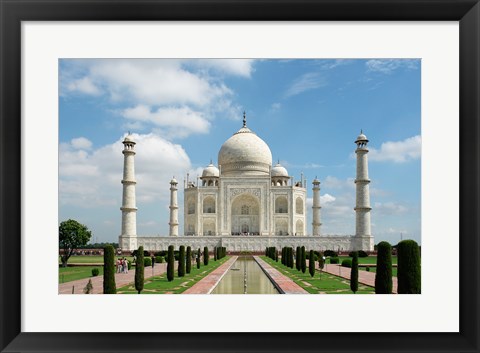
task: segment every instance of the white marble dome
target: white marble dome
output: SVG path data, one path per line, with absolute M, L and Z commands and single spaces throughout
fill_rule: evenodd
M 272 168 L 271 172 L 271 176 L 274 177 L 288 177 L 288 171 L 279 163 L 278 163 Z
M 212 164 L 211 162 L 203 171 L 202 174 L 202 178 L 205 177 L 219 177 L 219 169 Z
M 368 140 L 365 134 L 364 135 L 362 131 L 359 136 L 358 134 L 358 136 L 355 142 L 356 143 L 362 141 L 364 141 L 368 142 Z
M 220 149 L 218 156 L 218 162 L 221 167 L 221 171 L 222 175 L 260 175 L 269 174 L 269 170 L 272 164 L 272 155 L 270 149 L 267 144 L 252 131 L 244 125 L 244 126 L 225 142 Z

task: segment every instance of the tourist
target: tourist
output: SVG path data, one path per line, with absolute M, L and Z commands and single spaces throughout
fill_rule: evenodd
M 124 273 L 128 274 L 128 263 L 129 263 L 127 259 L 125 257 L 124 260 Z

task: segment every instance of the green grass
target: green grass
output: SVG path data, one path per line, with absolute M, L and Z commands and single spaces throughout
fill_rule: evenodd
M 92 274 L 92 268 L 99 268 L 99 276 L 103 274 L 103 266 L 82 266 L 80 267 L 65 267 L 67 268 L 59 267 L 59 283 L 63 283 L 81 279 L 93 277 Z
M 372 264 L 376 265 L 377 259 L 377 257 L 375 256 L 370 256 L 366 257 L 362 257 L 364 258 L 359 257 L 358 260 L 359 260 L 359 264 Z M 352 259 L 351 257 L 347 256 L 341 256 L 339 257 L 341 265 L 342 260 L 347 259 Z M 397 264 L 397 256 L 392 256 L 392 264 Z M 329 261 L 326 262 L 329 263 Z
M 261 258 L 282 273 L 290 278 L 297 284 L 311 294 L 354 294 L 350 289 L 350 284 L 349 280 L 323 272 L 322 273 L 317 269 L 314 277 L 311 277 L 307 270 L 304 275 L 304 273 L 295 269 L 296 268 L 291 269 L 284 266 L 280 262 L 276 262 L 265 256 L 261 256 Z M 374 288 L 359 283 L 359 289 L 356 294 L 374 294 Z
M 81 256 L 71 256 L 68 261 L 68 264 L 72 264 L 91 263 L 102 263 L 103 265 L 104 258 L 103 260 L 103 256 L 94 256 L 85 255 Z M 128 260 L 131 263 L 133 263 L 133 257 L 127 256 L 125 256 Z M 123 258 L 124 256 L 117 256 L 116 259 Z M 61 264 L 61 260 L 59 256 L 58 261 L 59 259 L 59 264 Z
M 140 294 L 179 294 L 191 287 L 204 277 L 225 262 L 231 257 L 228 256 L 219 260 L 215 261 L 211 257 L 207 266 L 204 265 L 202 260 L 200 269 L 196 269 L 196 263 L 192 262 L 191 274 L 187 274 L 183 277 L 177 277 L 178 272 L 176 268 L 174 281 L 168 282 L 166 273 L 160 276 L 156 276 L 145 280 L 144 289 Z M 131 284 L 117 289 L 117 294 L 138 294 L 133 283 Z
M 397 269 L 396 267 L 392 267 L 392 275 L 393 277 L 397 277 Z M 376 271 L 376 267 L 370 267 L 370 271 L 369 272 L 375 273 Z M 359 267 L 359 270 L 365 270 L 365 268 Z

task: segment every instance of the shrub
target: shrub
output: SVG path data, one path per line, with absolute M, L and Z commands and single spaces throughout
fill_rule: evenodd
M 342 268 L 343 267 L 351 268 L 352 266 L 352 260 L 350 259 L 344 259 L 341 264 Z
M 97 268 L 93 268 L 91 272 L 93 277 L 98 276 L 99 274 L 99 269 Z
M 369 256 L 368 253 L 364 252 L 366 251 L 360 250 L 358 252 L 358 257 L 360 258 L 364 258 Z
M 296 248 L 295 256 L 296 254 L 295 261 L 296 268 L 299 272 L 301 269 L 301 249 L 298 245 Z
M 174 268 L 175 260 L 174 253 L 174 249 L 173 245 L 170 245 L 168 248 L 167 267 L 167 279 L 169 282 L 174 280 Z
M 103 289 L 103 294 L 116 294 L 115 273 L 115 251 L 112 245 L 107 245 L 104 249 L 104 266 Z
M 314 254 L 313 250 L 310 250 L 309 255 L 309 272 L 312 278 L 313 276 L 314 278 L 315 271 L 315 267 Z
M 203 259 L 204 265 L 208 265 L 209 262 L 209 258 L 208 247 L 204 247 L 204 254 Z
M 305 246 L 302 246 L 301 249 L 301 267 L 302 273 L 305 273 L 306 271 L 306 255 Z
M 339 264 L 339 258 L 337 257 L 330 257 L 330 264 Z
M 370 272 L 370 266 L 367 266 L 366 269 L 367 272 Z
M 191 271 L 191 266 L 192 254 L 191 247 L 189 246 L 187 247 L 186 256 L 186 272 L 188 275 Z
M 350 287 L 353 293 L 355 294 L 358 290 L 358 253 L 354 252 L 351 263 L 351 270 L 350 283 Z
M 150 257 L 144 257 L 144 267 L 147 267 L 152 266 L 152 261 Z
M 420 253 L 418 244 L 413 240 L 403 240 L 398 245 L 397 266 L 398 294 L 421 294 L 421 272 Z
M 329 257 L 338 257 L 338 256 L 337 252 L 336 252 L 332 250 L 325 250 L 324 252 L 324 256 Z
M 149 258 L 144 258 L 144 253 L 143 246 L 140 246 L 138 250 L 138 255 L 136 259 L 135 276 L 135 289 L 137 290 L 138 294 L 140 294 L 144 287 L 144 260 L 147 259 L 151 259 Z
M 134 258 L 138 257 L 139 252 L 138 249 L 132 252 L 131 256 L 136 257 Z M 149 251 L 144 250 L 143 253 L 144 258 L 147 257 L 151 256 L 150 255 Z
M 390 244 L 385 241 L 381 241 L 377 246 L 377 265 L 375 277 L 375 294 L 392 294 L 392 257 L 391 259 L 392 248 Z M 370 269 L 367 267 L 367 271 Z
M 178 275 L 179 277 L 183 277 L 185 274 L 185 246 L 181 245 L 183 246 L 180 246 L 179 258 L 178 269 Z
M 158 263 L 164 263 L 165 261 L 164 257 L 162 256 L 155 256 L 155 262 Z

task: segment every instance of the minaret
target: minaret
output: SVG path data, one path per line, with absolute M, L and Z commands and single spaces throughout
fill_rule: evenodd
M 312 209 L 313 213 L 312 230 L 312 235 L 315 236 L 320 236 L 320 229 L 322 222 L 321 224 L 320 209 L 321 209 L 320 202 L 320 181 L 316 178 L 312 181 L 313 187 L 313 204 Z
M 136 247 L 137 228 L 136 230 L 136 213 L 137 211 L 135 190 L 136 186 L 134 164 L 134 157 L 136 153 L 134 149 L 136 143 L 133 140 L 132 136 L 130 134 L 125 137 L 123 142 L 124 148 L 122 152 L 124 156 L 123 178 L 121 182 L 123 185 L 123 191 L 122 206 L 120 209 L 122 212 L 122 226 L 119 244 L 122 250 L 134 250 Z
M 368 174 L 368 151 L 367 144 L 369 141 L 362 131 L 355 141 L 357 146 L 356 153 L 357 164 L 356 165 L 356 177 L 355 181 L 356 187 L 356 205 L 354 209 L 356 213 L 356 232 L 355 237 L 357 237 L 356 245 L 354 250 L 365 250 L 369 251 L 373 250 L 373 238 L 371 234 L 370 215 L 371 208 L 370 203 L 369 184 L 370 182 Z
M 170 182 L 171 187 L 170 188 L 171 193 L 170 196 L 170 220 L 169 224 L 170 228 L 169 232 L 169 236 L 178 236 L 178 212 L 177 191 L 177 187 L 178 183 L 174 176 L 173 178 Z

